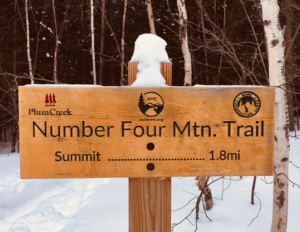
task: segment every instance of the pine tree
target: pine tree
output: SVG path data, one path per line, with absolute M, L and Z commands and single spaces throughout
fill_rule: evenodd
M 140 108 L 141 110 L 143 108 L 145 104 L 143 95 L 142 94 L 141 92 L 138 105 Z
M 47 107 L 49 102 L 48 95 L 48 94 L 46 94 L 45 101 Z
M 52 102 L 53 104 L 51 93 L 49 96 L 50 105 L 52 105 Z
M 55 94 L 53 94 L 52 99 L 55 106 L 56 101 L 55 96 Z

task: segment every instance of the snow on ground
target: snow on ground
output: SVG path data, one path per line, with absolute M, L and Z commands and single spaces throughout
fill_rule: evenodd
M 57 180 L 20 180 L 19 154 L 0 154 L 0 232 L 124 232 L 128 232 L 128 182 L 127 178 L 119 179 L 79 179 Z M 250 204 L 251 189 L 253 177 L 234 177 L 228 178 L 222 183 L 222 180 L 211 185 L 215 204 L 213 209 L 207 213 L 213 222 L 208 221 L 201 208 L 200 219 L 198 225 L 199 231 L 214 232 L 270 232 L 272 213 L 272 185 L 264 183 L 259 176 L 257 181 L 256 192 L 261 201 L 261 210 L 257 219 L 248 227 L 251 220 L 256 217 L 260 207 L 259 200 L 255 198 L 255 205 Z M 175 211 L 199 194 L 193 178 L 172 178 L 172 223 L 180 222 L 194 208 L 195 200 L 182 209 Z M 300 211 L 300 188 L 291 184 L 289 195 L 289 211 L 288 232 L 300 232 L 300 227 L 299 215 Z M 300 167 L 300 139 L 291 138 L 291 161 Z M 174 232 L 193 232 L 195 227 L 186 220 L 174 228 Z M 290 177 L 295 183 L 300 183 L 300 170 L 290 164 Z M 194 212 L 189 218 L 192 224 L 196 221 Z M 230 185 L 223 195 L 223 199 L 221 201 L 223 183 L 226 189 Z M 266 177 L 267 181 L 272 181 L 272 177 Z
M 136 81 L 131 85 L 134 87 L 150 87 L 157 86 L 163 87 L 167 86 L 165 80 L 162 75 L 160 71 L 160 62 L 170 62 L 168 55 L 166 51 L 166 46 L 167 44 L 165 40 L 156 35 L 152 34 L 141 34 L 137 39 L 135 43 L 134 53 L 132 57 L 131 62 L 139 62 L 138 67 L 138 72 Z
M 0 155 L 0 232 L 38 232 L 47 231 L 51 232 L 66 231 L 80 231 L 79 227 L 75 230 L 64 230 L 70 225 L 75 222 L 74 216 L 92 200 L 97 191 L 98 186 L 107 184 L 110 180 L 106 179 L 83 179 L 61 180 L 21 180 L 20 177 L 19 155 L 15 153 L 9 156 L 5 155 Z

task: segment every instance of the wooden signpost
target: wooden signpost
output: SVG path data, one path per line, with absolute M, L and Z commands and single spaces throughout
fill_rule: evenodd
M 135 179 L 142 178 L 185 176 L 235 176 L 272 175 L 274 139 L 274 88 L 245 86 L 235 87 L 179 87 L 151 88 L 79 86 L 28 86 L 20 87 L 20 133 L 21 179 L 70 178 L 130 177 L 130 219 L 137 223 L 130 222 L 130 232 L 139 231 L 170 231 L 170 215 L 163 221 L 157 221 L 152 214 L 163 214 L 163 210 L 170 211 L 171 182 L 170 178 L 158 183 L 151 179 Z M 141 217 L 148 218 L 154 230 L 143 229 L 150 227 L 142 223 Z M 143 199 L 150 204 L 143 208 L 136 199 Z M 138 188 L 142 190 L 139 192 L 132 191 Z M 148 208 L 158 212 L 151 212 Z M 162 208 L 157 208 L 156 203 Z M 140 211 L 134 209 L 140 207 Z M 157 194 L 161 195 L 154 199 Z
M 171 232 L 171 199 L 172 181 L 171 177 L 165 177 L 163 178 L 129 178 L 129 232 L 138 232 L 142 231 L 149 232 Z M 165 79 L 167 84 L 170 86 L 172 85 L 172 62 L 161 63 L 161 73 Z M 136 78 L 138 71 L 137 67 L 139 63 L 135 62 L 128 62 L 128 85 L 132 85 Z
M 274 92 L 273 88 L 249 87 L 229 88 L 219 87 L 203 88 L 191 87 L 153 88 L 85 87 L 87 88 L 26 86 L 20 88 L 21 173 L 22 178 L 76 178 L 99 177 L 160 177 L 210 175 L 272 175 L 272 165 L 274 134 L 274 112 L 273 105 L 268 102 L 274 102 Z M 47 96 L 50 102 L 52 97 L 52 103 L 45 103 Z M 259 105 L 251 105 L 248 101 L 254 103 Z M 248 118 L 248 114 L 256 114 Z

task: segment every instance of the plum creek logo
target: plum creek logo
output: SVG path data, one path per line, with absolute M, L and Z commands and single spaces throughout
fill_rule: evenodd
M 233 107 L 235 111 L 239 116 L 244 117 L 251 117 L 257 114 L 259 111 L 261 107 L 261 102 L 259 97 L 254 93 L 249 91 L 244 91 L 246 92 L 242 92 L 236 96 L 233 102 Z
M 154 92 L 146 92 L 145 94 L 141 93 L 139 98 L 138 105 L 139 108 L 142 113 L 146 116 L 150 117 L 154 117 L 158 115 L 162 112 L 164 107 L 164 103 L 163 99 L 158 93 Z
M 46 94 L 45 97 L 45 106 L 49 107 L 53 106 L 51 107 L 55 106 L 56 102 L 56 98 L 54 93 L 50 94 L 52 93 L 48 94 Z

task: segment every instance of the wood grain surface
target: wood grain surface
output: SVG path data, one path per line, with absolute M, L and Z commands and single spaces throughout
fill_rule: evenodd
M 163 62 L 162 64 L 161 62 L 161 73 L 165 79 L 167 84 L 170 86 L 172 86 L 172 63 Z M 128 65 L 128 85 L 131 85 L 136 79 L 136 75 L 138 72 L 138 62 L 129 62 Z
M 129 199 L 129 232 L 136 232 L 140 231 L 147 232 L 171 232 L 171 178 L 167 178 L 163 180 L 158 180 L 155 178 L 130 178 L 129 191 L 130 194 Z
M 274 140 L 274 89 L 266 87 L 209 87 L 203 88 L 187 87 L 145 88 L 121 87 L 111 87 L 25 86 L 20 88 L 20 132 L 21 178 L 63 178 L 106 177 L 161 177 L 205 175 L 210 176 L 233 176 L 272 175 Z M 240 93 L 246 91 L 254 92 L 261 100 L 261 108 L 255 116 L 246 118 L 237 114 L 233 108 L 233 101 Z M 138 107 L 141 94 L 146 98 L 148 92 L 155 92 L 163 98 L 164 107 L 159 115 L 153 116 L 153 106 L 148 113 L 152 116 L 145 116 Z M 252 127 L 261 126 L 263 121 L 264 132 L 259 131 L 257 137 L 254 129 L 253 136 L 249 136 L 249 132 L 245 135 L 245 127 Z M 80 161 L 79 156 L 84 160 L 88 158 L 83 154 L 94 154 L 92 152 L 101 154 L 101 161 Z M 46 106 L 45 99 L 46 94 L 55 94 L 55 106 Z M 73 154 L 73 161 L 57 161 L 56 151 L 61 155 Z M 231 154 L 224 160 L 219 158 L 221 150 Z M 231 160 L 232 154 L 240 152 L 240 160 Z M 233 121 L 231 133 L 228 137 L 228 125 L 227 121 Z M 69 136 L 71 130 L 69 126 L 78 126 L 79 136 L 77 134 L 77 128 L 73 129 L 73 137 Z M 155 147 L 152 151 L 147 148 L 148 143 L 153 143 Z M 86 136 L 93 130 L 93 135 L 83 137 L 83 123 Z M 210 151 L 214 151 L 215 161 L 211 160 Z M 54 113 L 54 115 L 36 115 L 45 112 Z M 195 122 L 199 126 L 195 135 L 194 129 Z M 51 136 L 51 128 L 54 136 L 60 131 L 60 137 Z M 149 170 L 149 164 L 153 164 L 155 170 Z M 243 126 L 240 130 L 238 137 L 238 125 Z M 190 131 L 187 130 L 187 125 L 190 121 Z M 47 136 L 45 131 L 47 127 Z
M 129 178 L 129 232 L 138 232 L 142 231 L 147 232 L 171 232 L 171 185 L 172 181 L 170 176 L 165 178 Z M 161 72 L 166 81 L 167 85 L 172 86 L 172 63 L 161 63 Z M 131 85 L 136 79 L 137 71 L 138 73 L 137 67 L 138 63 L 134 62 L 129 62 L 128 65 L 129 68 L 128 73 L 128 85 Z

